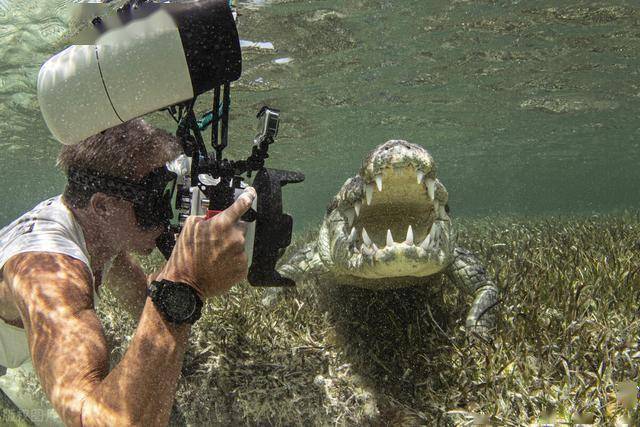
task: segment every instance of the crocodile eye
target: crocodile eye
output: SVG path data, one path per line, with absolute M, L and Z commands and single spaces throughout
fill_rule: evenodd
M 448 215 L 450 212 L 450 208 L 448 204 L 449 203 L 445 204 L 445 211 Z

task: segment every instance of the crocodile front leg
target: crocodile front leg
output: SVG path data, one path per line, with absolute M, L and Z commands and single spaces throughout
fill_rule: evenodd
M 445 272 L 448 277 L 458 286 L 474 294 L 474 300 L 468 314 L 466 321 L 466 327 L 468 332 L 474 332 L 484 336 L 488 336 L 489 332 L 495 325 L 495 307 L 498 302 L 498 290 L 488 276 L 485 269 L 477 258 L 469 251 L 463 248 L 457 247 L 454 250 L 454 257 L 453 261 L 447 268 Z
M 290 278 L 297 281 L 314 276 L 318 276 L 327 272 L 327 268 L 323 264 L 318 254 L 316 247 L 316 242 L 313 242 L 296 251 L 292 256 L 278 267 L 277 271 L 285 277 Z

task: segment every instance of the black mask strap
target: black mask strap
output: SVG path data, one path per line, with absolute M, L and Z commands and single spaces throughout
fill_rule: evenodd
M 133 203 L 136 216 L 139 226 L 144 229 L 149 229 L 161 226 L 168 226 L 169 222 L 173 215 L 171 207 L 171 201 L 175 190 L 176 174 L 170 171 L 164 166 L 156 169 L 147 175 L 139 182 L 131 182 L 123 178 L 115 177 L 91 169 L 70 168 L 68 172 L 68 181 L 71 186 L 87 194 L 91 194 L 99 192 L 124 199 Z

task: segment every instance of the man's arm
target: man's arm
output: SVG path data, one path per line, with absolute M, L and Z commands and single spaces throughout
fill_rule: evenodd
M 65 424 L 75 426 L 111 425 L 167 425 L 190 328 L 188 324 L 175 326 L 165 321 L 151 301 L 147 299 L 135 334 L 125 355 L 119 364 L 109 373 L 108 350 L 101 324 L 93 309 L 91 276 L 85 264 L 66 255 L 34 252 L 17 255 L 4 264 L 4 278 L 9 282 L 27 332 L 33 363 L 47 396 Z
M 62 254 L 32 252 L 14 256 L 4 266 L 4 280 L 8 282 L 27 333 L 33 363 L 46 394 L 65 424 L 74 426 L 167 425 L 190 329 L 190 324 L 174 325 L 164 320 L 151 300 L 147 298 L 134 336 L 122 361 L 109 373 L 108 350 L 101 325 L 93 308 L 93 288 L 89 271 L 84 263 Z M 171 256 L 158 277 L 190 285 L 205 298 L 223 293 L 247 276 L 247 259 L 244 253 L 244 226 L 240 221 L 241 216 L 248 210 L 256 196 L 255 190 L 249 186 L 232 206 L 210 220 L 192 216 L 187 219 Z

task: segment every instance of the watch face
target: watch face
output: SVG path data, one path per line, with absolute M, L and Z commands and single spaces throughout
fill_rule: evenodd
M 163 289 L 162 296 L 166 313 L 174 319 L 179 322 L 186 320 L 193 314 L 196 308 L 197 304 L 195 293 L 187 286 L 168 286 Z

